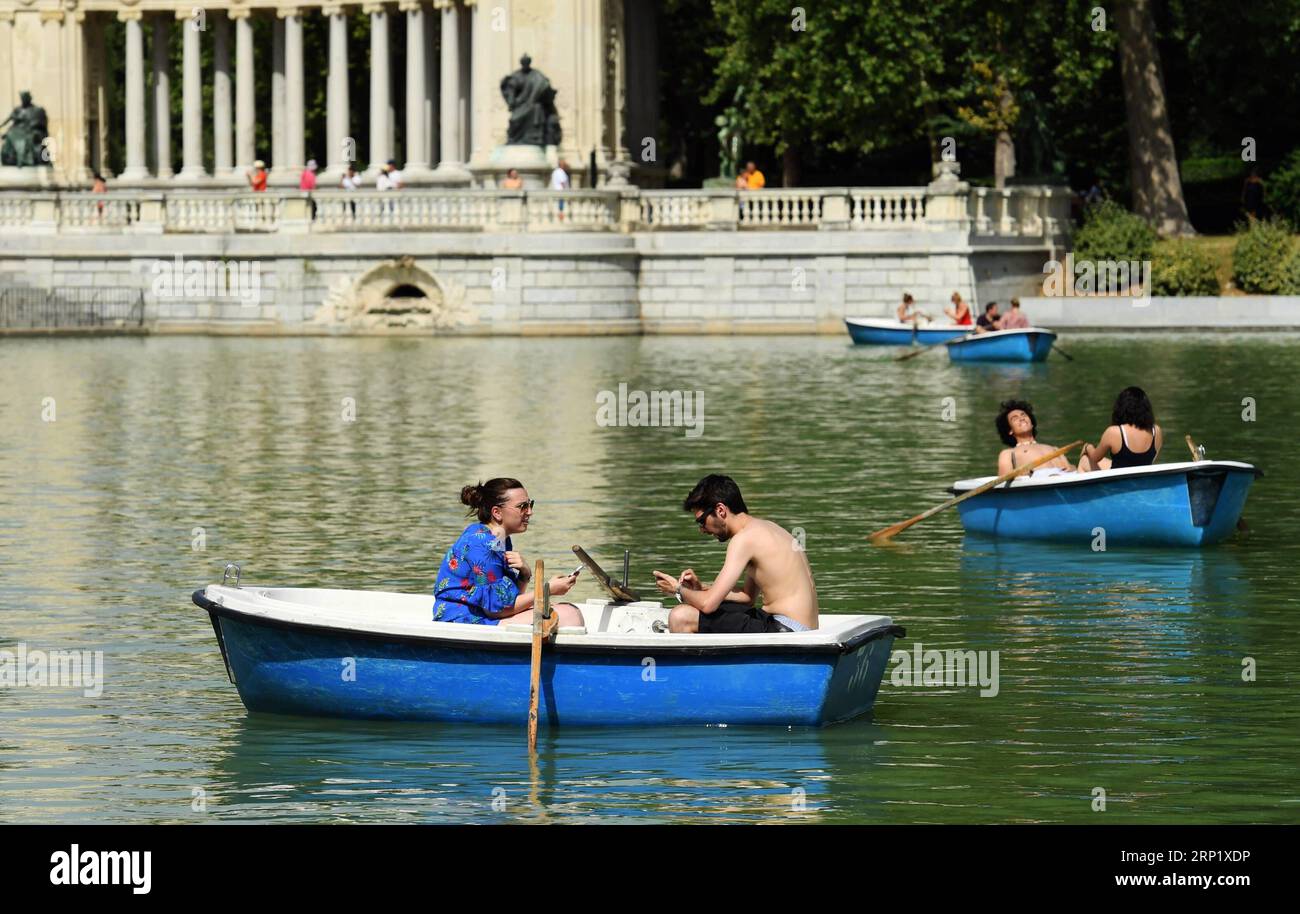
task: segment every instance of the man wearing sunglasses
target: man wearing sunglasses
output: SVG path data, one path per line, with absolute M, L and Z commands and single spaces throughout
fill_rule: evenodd
M 681 604 L 669 613 L 670 632 L 719 634 L 797 632 L 818 628 L 818 604 L 813 578 L 804 550 L 793 536 L 775 523 L 750 515 L 736 483 L 728 476 L 710 475 L 701 480 L 684 500 L 683 508 L 694 515 L 700 532 L 728 545 L 724 565 L 715 582 L 703 584 L 689 568 L 676 578 L 660 571 L 654 572 L 660 592 L 676 595 Z M 744 581 L 738 590 L 733 588 L 743 575 Z

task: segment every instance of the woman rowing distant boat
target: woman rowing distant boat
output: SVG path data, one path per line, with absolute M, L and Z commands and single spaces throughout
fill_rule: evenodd
M 520 617 L 525 621 L 533 609 L 534 595 L 527 587 L 532 572 L 521 554 L 513 550 L 511 535 L 526 532 L 535 504 L 520 482 L 512 478 L 496 478 L 462 488 L 461 499 L 478 521 L 469 525 L 445 554 L 435 582 L 433 621 L 495 625 Z M 561 626 L 584 625 L 580 611 L 572 604 L 563 603 L 554 605 Z M 569 576 L 561 575 L 550 579 L 550 593 L 556 596 L 566 593 L 575 584 L 576 574 Z
M 1080 471 L 1086 472 L 1101 469 L 1117 469 L 1150 465 L 1155 462 L 1163 442 L 1163 432 L 1155 422 L 1152 404 L 1143 390 L 1135 385 L 1121 390 L 1112 409 L 1111 424 L 1104 432 L 1097 446 L 1085 445 L 1079 465 Z
M 1031 404 L 1021 400 L 1003 401 L 995 422 L 1000 438 L 1009 446 L 1000 453 L 998 459 L 998 476 L 1004 475 L 1021 466 L 1057 449 L 1055 446 L 1040 443 L 1036 441 L 1036 421 Z M 1060 456 L 1029 473 L 1052 471 L 1072 473 L 1073 467 L 1064 456 Z
M 930 323 L 930 316 L 916 308 L 913 296 L 909 293 L 904 293 L 900 304 L 896 310 L 897 319 L 901 323 Z

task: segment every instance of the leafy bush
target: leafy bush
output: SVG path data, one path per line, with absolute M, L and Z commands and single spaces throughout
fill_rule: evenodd
M 1291 152 L 1278 168 L 1269 176 L 1265 185 L 1265 198 L 1268 205 L 1275 213 L 1286 219 L 1294 226 L 1300 226 L 1300 148 Z
M 1292 239 L 1287 222 L 1277 219 L 1254 221 L 1239 231 L 1233 253 L 1233 277 L 1237 286 L 1245 292 L 1281 294 L 1287 286 L 1287 269 L 1291 257 Z
M 1075 261 L 1152 261 L 1156 237 L 1154 229 L 1141 217 L 1128 211 L 1113 200 L 1103 200 L 1086 210 L 1083 225 L 1075 235 L 1074 242 Z
M 1300 295 L 1300 251 L 1290 256 L 1284 271 L 1283 294 L 1294 295 Z
M 1196 244 L 1187 240 L 1175 240 L 1156 249 L 1152 267 L 1153 294 L 1163 296 L 1217 296 L 1221 292 L 1214 259 Z

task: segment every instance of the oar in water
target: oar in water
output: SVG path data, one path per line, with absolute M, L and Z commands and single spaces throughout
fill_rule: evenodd
M 947 345 L 947 340 L 942 342 L 918 348 L 895 358 L 895 361 L 899 362 L 908 360 L 929 351 Z
M 1084 443 L 1080 440 L 1055 450 L 948 501 L 927 510 L 916 516 L 873 533 L 868 538 L 871 543 L 876 544 L 886 541 L 909 527 L 965 500 L 980 494 L 998 485 L 1028 472 L 1045 463 L 1052 461 Z
M 1053 342 L 1052 349 L 1057 352 L 1069 361 L 1074 361 L 1074 357 L 1071 356 L 1060 347 Z
M 534 578 L 534 600 L 528 720 L 528 746 L 530 754 L 536 752 L 539 704 L 540 679 L 543 642 L 555 629 L 559 617 L 552 617 L 549 601 L 550 593 L 549 583 L 544 580 L 544 562 L 540 559 L 535 563 Z

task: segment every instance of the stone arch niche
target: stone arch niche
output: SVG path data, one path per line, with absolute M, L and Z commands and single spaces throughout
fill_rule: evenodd
M 466 303 L 465 287 L 440 278 L 416 265 L 412 257 L 403 257 L 379 263 L 355 278 L 340 277 L 332 283 L 322 305 L 312 319 L 312 323 L 334 328 L 343 332 L 383 334 L 393 333 L 429 334 L 471 324 L 475 318 L 473 311 Z

